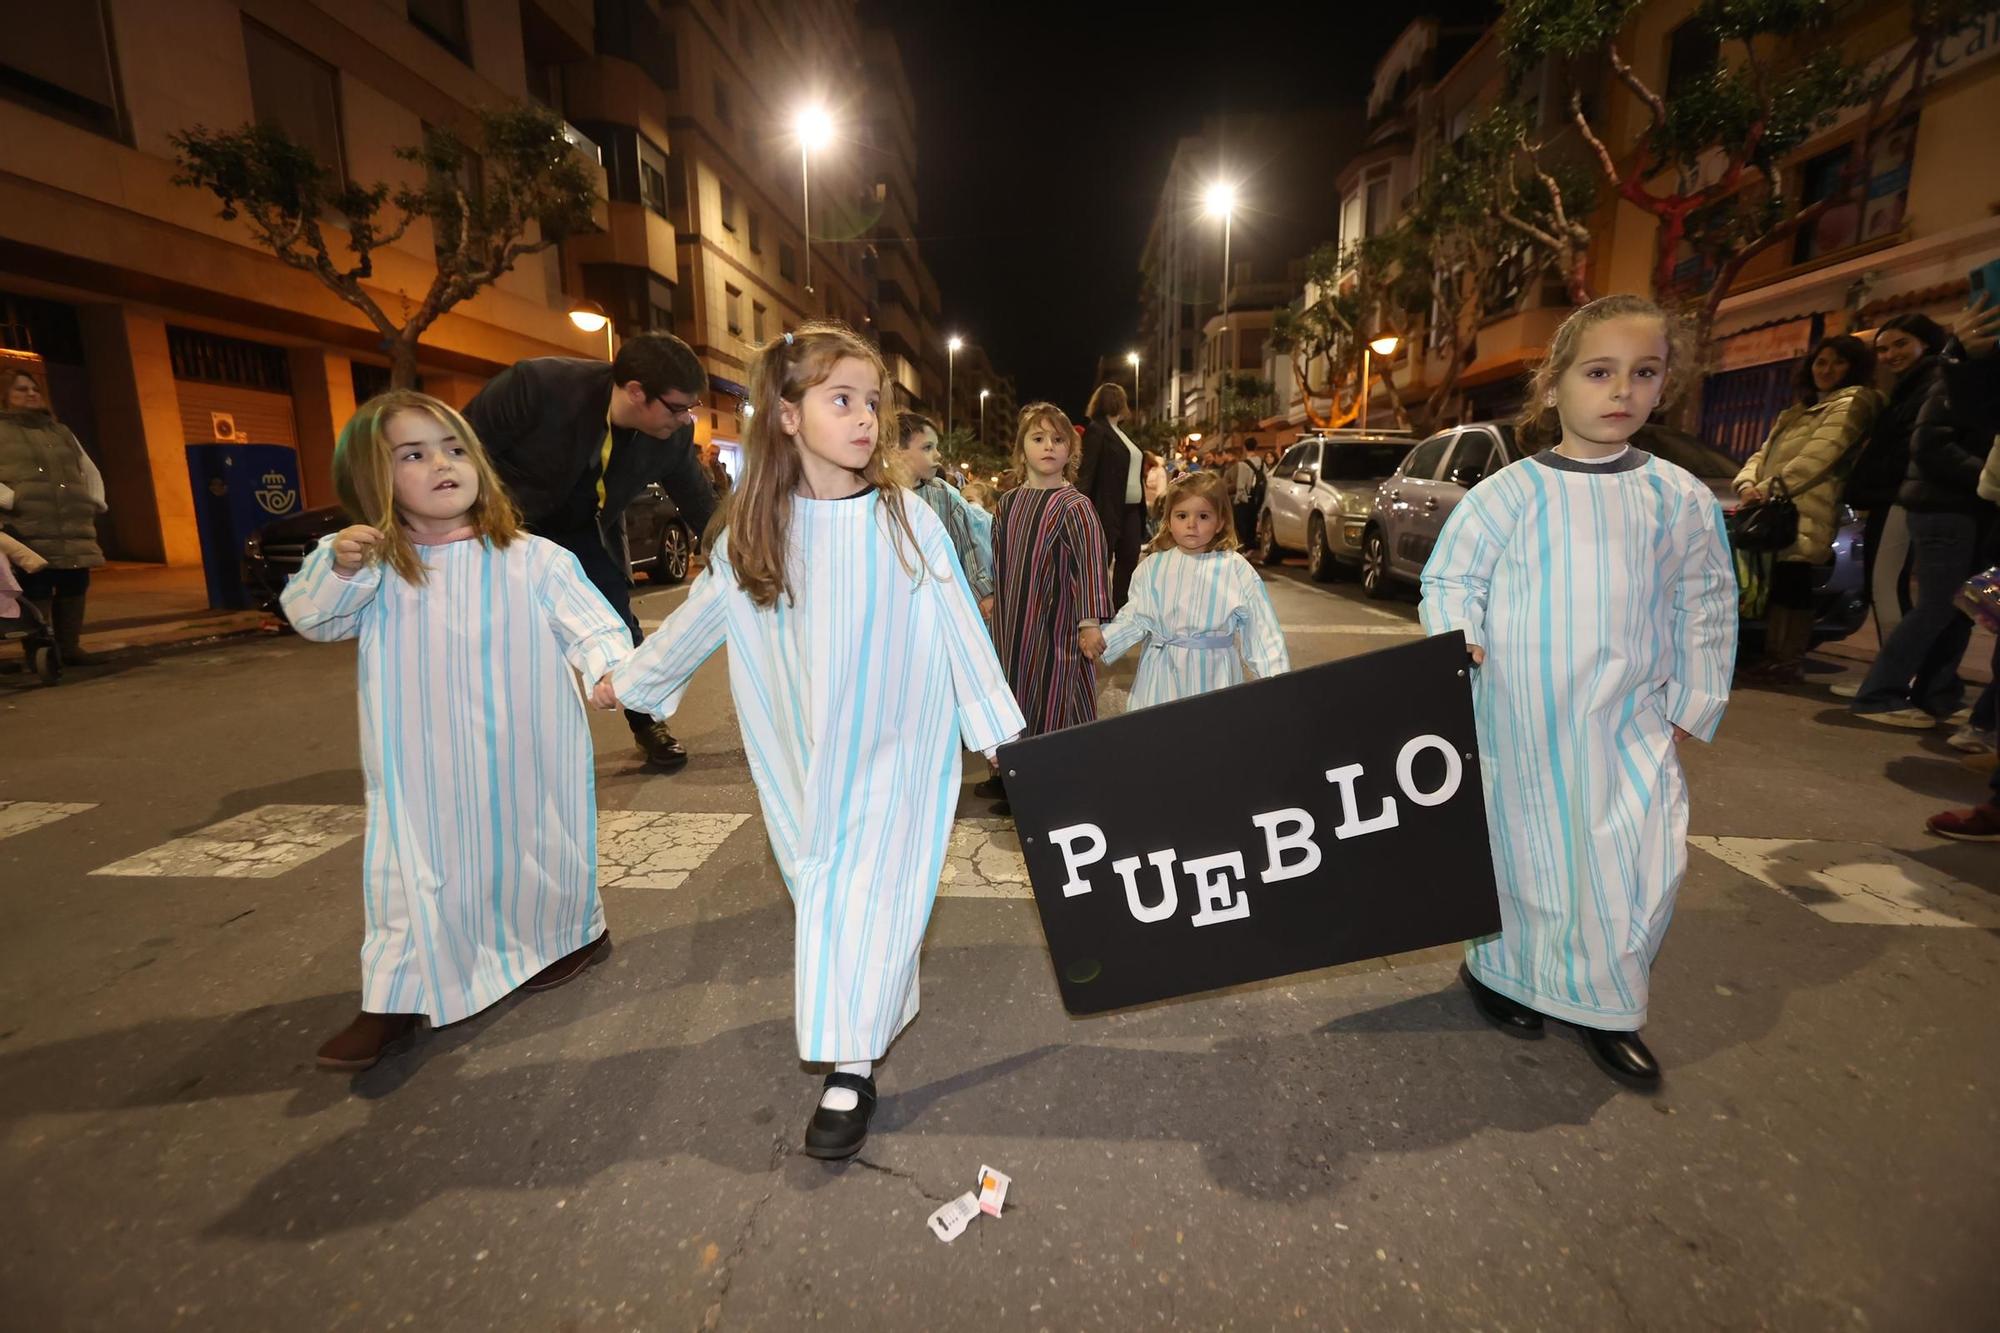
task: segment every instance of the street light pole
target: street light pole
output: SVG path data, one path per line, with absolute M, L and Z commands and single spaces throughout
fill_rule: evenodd
M 832 124 L 824 108 L 810 105 L 798 112 L 794 120 L 794 128 L 801 148 L 802 182 L 802 233 L 804 248 L 804 291 L 809 297 L 812 293 L 811 227 L 809 198 L 810 184 L 810 155 L 815 148 L 823 146 L 832 136 Z
M 948 340 L 948 377 L 946 427 L 946 433 L 949 434 L 952 428 L 955 386 L 955 354 L 963 345 L 962 339 L 954 334 Z
M 1400 342 L 1399 336 L 1390 334 L 1376 337 L 1363 345 L 1362 375 L 1359 405 L 1361 429 L 1366 430 L 1368 426 L 1369 400 L 1368 396 L 1370 351 L 1385 358 L 1392 357 Z
M 990 390 L 983 387 L 979 392 L 979 419 L 978 436 L 980 445 L 983 451 L 986 439 L 984 426 L 986 403 Z
M 1223 258 L 1219 303 L 1225 333 L 1233 333 L 1229 311 L 1231 231 L 1236 194 L 1235 187 L 1230 184 L 1219 182 L 1209 186 L 1205 196 L 1206 209 L 1210 216 L 1220 216 L 1224 223 Z M 1217 410 L 1219 419 L 1228 375 L 1234 373 L 1238 350 L 1232 340 L 1228 364 L 1222 382 L 1218 387 Z
M 1140 393 L 1140 354 L 1136 350 L 1128 352 L 1127 359 L 1131 366 L 1134 378 L 1133 397 L 1133 406 L 1134 410 L 1138 409 Z

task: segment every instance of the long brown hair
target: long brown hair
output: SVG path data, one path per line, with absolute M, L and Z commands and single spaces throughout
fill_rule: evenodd
M 1671 406 L 1682 385 L 1692 380 L 1697 354 L 1692 328 L 1648 298 L 1631 294 L 1619 294 L 1596 299 L 1572 312 L 1558 327 L 1532 376 L 1517 427 L 1528 435 L 1557 442 L 1562 438 L 1555 406 L 1549 401 L 1558 379 L 1575 362 L 1580 338 L 1592 327 L 1616 318 L 1637 317 L 1656 319 L 1661 323 L 1668 345 L 1666 380 L 1655 410 Z
M 1218 520 L 1217 533 L 1206 548 L 1206 552 L 1238 550 L 1240 543 L 1234 527 L 1229 491 L 1222 475 L 1211 470 L 1184 474 L 1170 481 L 1160 500 L 1160 527 L 1150 543 L 1150 549 L 1158 553 L 1178 547 L 1170 526 L 1173 507 L 1187 499 L 1199 499 L 1208 503 Z
M 1106 382 L 1098 386 L 1093 392 L 1086 406 L 1086 419 L 1092 419 L 1124 415 L 1129 409 L 1128 397 L 1122 385 L 1115 382 Z
M 1067 415 L 1052 403 L 1038 400 L 1020 409 L 1012 458 L 1013 465 L 1021 479 L 1020 484 L 1025 485 L 1030 474 L 1025 455 L 1026 438 L 1038 424 L 1046 423 L 1057 434 L 1069 441 L 1069 452 L 1063 474 L 1065 482 L 1074 484 L 1079 474 L 1082 448 L 1081 438 Z
M 441 400 L 413 390 L 391 389 L 364 402 L 343 429 L 335 449 L 332 468 L 337 494 L 350 519 L 379 529 L 385 537 L 379 557 L 410 584 L 424 584 L 428 573 L 395 510 L 392 448 L 385 435 L 388 421 L 400 412 L 413 411 L 430 416 L 465 447 L 478 479 L 478 495 L 466 517 L 481 538 L 496 548 L 504 548 L 524 533 L 520 512 L 503 485 L 482 443 L 462 415 Z
M 760 608 L 774 605 L 780 597 L 794 598 L 787 567 L 792 502 L 804 476 L 797 443 L 784 432 L 782 406 L 799 407 L 807 390 L 827 380 L 839 360 L 853 358 L 873 367 L 884 390 L 875 446 L 860 475 L 877 488 L 879 502 L 893 519 L 892 532 L 899 544 L 906 538 L 913 554 L 919 547 L 904 505 L 904 488 L 888 464 L 898 436 L 886 367 L 878 351 L 849 327 L 835 322 L 810 322 L 759 349 L 750 372 L 750 401 L 755 409 L 744 431 L 744 469 L 728 505 L 726 557 L 740 586 Z

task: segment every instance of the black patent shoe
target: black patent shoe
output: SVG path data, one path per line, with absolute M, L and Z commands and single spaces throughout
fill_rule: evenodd
M 645 728 L 634 732 L 634 738 L 649 767 L 662 772 L 674 772 L 686 766 L 689 757 L 685 749 L 670 732 L 665 722 L 656 722 Z
M 859 1099 L 857 1106 L 849 1111 L 835 1111 L 822 1106 L 816 1107 L 805 1135 L 804 1148 L 807 1155 L 820 1160 L 843 1160 L 856 1154 L 866 1141 L 869 1124 L 877 1101 L 875 1085 L 872 1078 L 836 1072 L 826 1078 L 823 1089 L 844 1088 L 855 1092 Z
M 1615 1078 L 1623 1082 L 1648 1087 L 1658 1084 L 1661 1076 L 1659 1063 L 1636 1032 L 1580 1028 L 1589 1049 L 1599 1065 Z
M 1540 1037 L 1544 1031 L 1544 1020 L 1542 1015 L 1478 981 L 1462 964 L 1458 976 L 1470 993 L 1478 1010 L 1486 1019 L 1508 1035 L 1526 1038 Z
M 988 800 L 998 800 L 1003 798 L 1005 794 L 1003 781 L 997 773 L 973 786 L 972 793 L 975 797 Z

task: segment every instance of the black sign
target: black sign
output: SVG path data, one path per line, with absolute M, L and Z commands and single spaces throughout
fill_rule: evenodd
M 1499 928 L 1464 640 L 1454 633 L 1127 714 L 1003 747 L 999 759 L 1065 1006 L 1070 1013 L 1090 1013 L 1491 934 Z

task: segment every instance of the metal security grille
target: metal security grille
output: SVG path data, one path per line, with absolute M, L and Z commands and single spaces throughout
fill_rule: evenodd
M 1701 435 L 1704 442 L 1738 460 L 1747 459 L 1763 442 L 1776 418 L 1793 400 L 1792 383 L 1799 361 L 1795 359 L 1713 374 L 1705 381 L 1702 394 Z
M 289 394 L 291 390 L 288 357 L 282 348 L 169 325 L 166 331 L 173 377 L 182 380 L 233 386 Z

